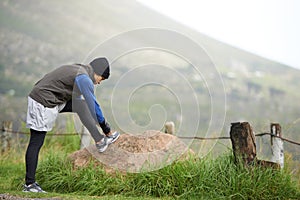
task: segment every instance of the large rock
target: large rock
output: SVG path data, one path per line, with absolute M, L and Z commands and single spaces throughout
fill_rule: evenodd
M 92 161 L 94 161 L 95 165 L 101 165 L 108 172 L 113 172 L 117 171 L 135 173 L 145 171 L 157 170 L 158 169 L 168 165 L 179 159 L 187 159 L 192 152 L 180 139 L 173 135 L 166 134 L 159 131 L 147 131 L 141 135 L 123 134 L 120 137 L 115 143 L 110 145 L 104 153 L 99 153 L 95 147 L 95 145 L 91 145 L 81 150 L 75 152 L 70 155 L 70 158 L 75 168 L 87 166 Z

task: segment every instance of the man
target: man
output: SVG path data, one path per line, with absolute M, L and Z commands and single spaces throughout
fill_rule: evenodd
M 30 130 L 30 139 L 25 157 L 26 165 L 26 175 L 25 179 L 24 192 L 44 192 L 35 180 L 35 176 L 38 160 L 39 151 L 43 144 L 46 133 L 52 129 L 58 113 L 67 112 L 76 112 L 84 125 L 89 131 L 95 142 L 97 148 L 99 152 L 103 152 L 107 149 L 108 145 L 116 141 L 120 134 L 117 132 L 112 133 L 109 125 L 106 121 L 102 112 L 101 108 L 97 102 L 94 92 L 94 85 L 98 84 L 109 77 L 110 73 L 109 63 L 106 58 L 95 58 L 90 64 L 86 65 L 79 64 L 67 65 L 62 66 L 47 74 L 40 80 L 35 85 L 29 95 L 28 100 L 28 105 L 26 125 Z M 97 124 L 99 124 L 105 136 L 104 136 L 98 131 Z

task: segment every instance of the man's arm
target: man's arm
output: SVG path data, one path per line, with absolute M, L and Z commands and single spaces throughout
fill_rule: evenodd
M 110 128 L 108 123 L 106 122 L 100 106 L 98 103 L 94 94 L 94 86 L 92 81 L 89 77 L 89 76 L 85 74 L 80 74 L 82 75 L 78 75 L 75 79 L 75 82 L 84 98 L 92 115 L 97 122 L 98 122 L 102 129 L 105 134 L 107 134 L 110 132 Z

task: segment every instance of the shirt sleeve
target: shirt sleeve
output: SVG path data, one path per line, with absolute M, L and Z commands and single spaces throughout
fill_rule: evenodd
M 94 92 L 94 86 L 92 81 L 89 76 L 85 74 L 80 74 L 82 75 L 79 75 L 75 78 L 75 82 L 78 87 L 78 88 L 85 99 L 85 100 L 92 115 L 99 124 L 105 122 L 105 119 L 102 112 L 101 108 L 96 99 Z

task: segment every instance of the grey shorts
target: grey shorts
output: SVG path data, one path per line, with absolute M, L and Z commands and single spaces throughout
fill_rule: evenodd
M 66 104 L 64 104 L 58 105 L 53 108 L 48 108 L 37 102 L 30 97 L 28 97 L 28 105 L 26 123 L 26 127 L 32 129 L 39 131 L 51 131 L 54 125 L 59 112 L 64 108 Z

